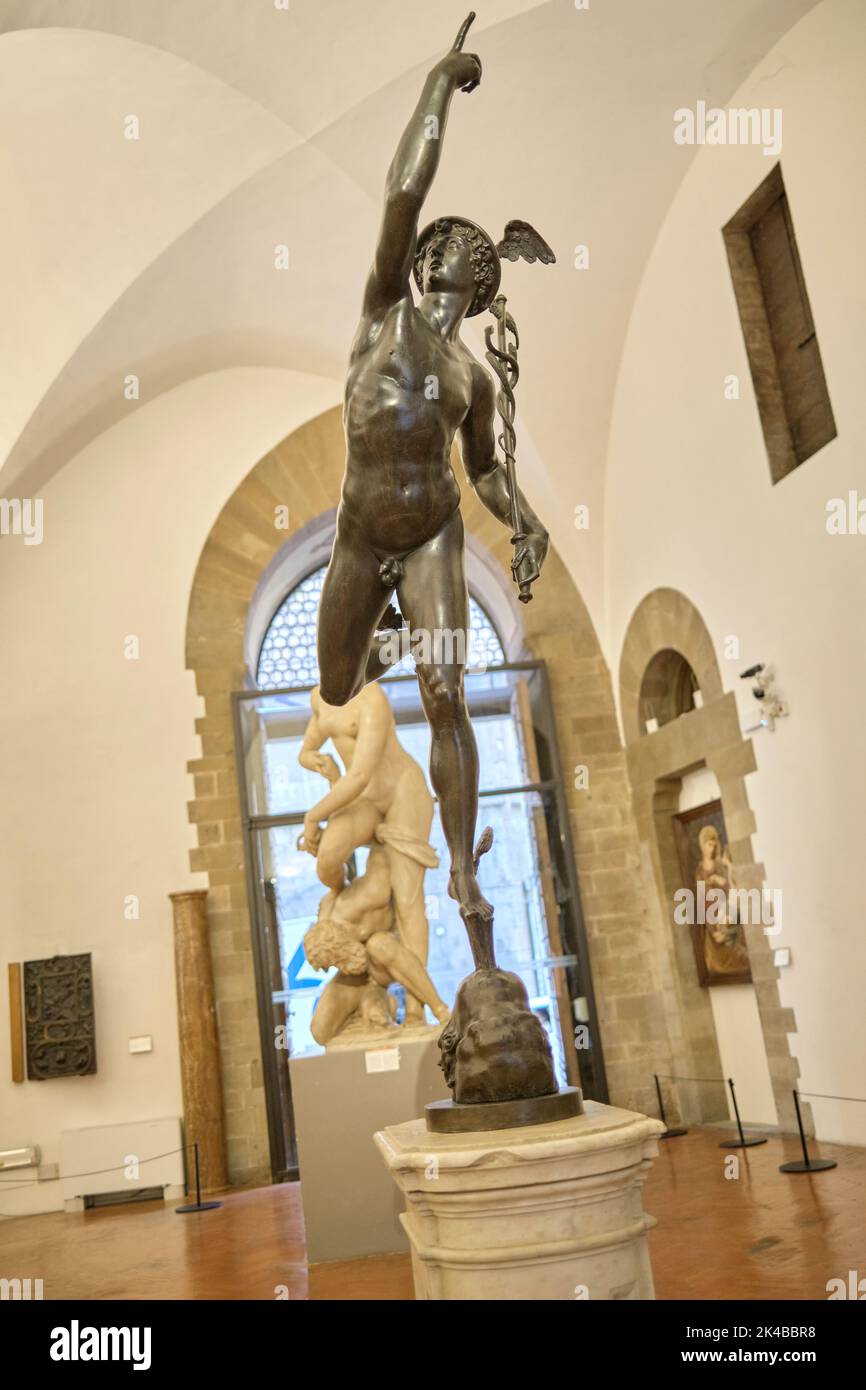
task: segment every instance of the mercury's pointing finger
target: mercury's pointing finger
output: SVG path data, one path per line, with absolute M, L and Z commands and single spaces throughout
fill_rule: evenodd
M 461 26 L 454 44 L 452 51 L 461 51 L 468 31 L 476 16 L 473 10 L 468 16 Z

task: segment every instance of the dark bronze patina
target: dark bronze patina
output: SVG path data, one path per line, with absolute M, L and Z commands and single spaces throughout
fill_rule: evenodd
M 388 173 L 382 224 L 350 359 L 344 409 L 347 461 L 333 551 L 322 593 L 318 632 L 321 696 L 329 705 L 344 705 L 368 682 L 383 675 L 394 658 L 393 630 L 407 620 L 411 636 L 426 635 L 426 658 L 416 662 L 422 702 L 432 735 L 430 771 L 450 856 L 449 890 L 467 927 L 476 971 L 461 987 L 443 1047 L 443 1068 L 459 1102 L 499 1102 L 557 1092 L 549 1046 L 517 977 L 497 969 L 493 950 L 493 910 L 477 884 L 478 859 L 493 840 L 488 830 L 474 846 L 478 801 L 478 757 L 464 693 L 468 604 L 459 488 L 449 458 L 458 432 L 467 479 L 489 511 L 512 530 L 515 549 L 512 570 L 524 603 L 548 552 L 548 533 L 516 486 L 513 428 L 517 333 L 503 299 L 496 300 L 497 340 L 487 353 L 501 384 L 498 399 L 490 374 L 458 336 L 463 319 L 493 305 L 501 277 L 501 258 L 552 261 L 554 253 L 528 223 L 511 221 L 499 246 L 468 217 L 442 217 L 418 232 L 419 214 L 438 167 L 450 105 L 455 91 L 472 92 L 482 78 L 481 60 L 461 50 L 474 14 L 467 17 L 450 52 L 431 70 Z M 494 429 L 497 403 L 503 424 L 504 465 L 497 455 Z M 413 275 L 421 293 L 416 305 L 410 288 Z
M 456 1104 L 452 1101 L 429 1102 L 425 1107 L 426 1128 L 432 1133 L 475 1133 L 484 1131 L 519 1128 L 530 1125 L 546 1124 L 571 1118 L 584 1113 L 582 1094 L 579 1089 L 570 1086 L 544 1096 L 496 1103 Z

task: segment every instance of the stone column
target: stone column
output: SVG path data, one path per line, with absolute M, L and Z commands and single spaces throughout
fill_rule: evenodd
M 375 1141 L 407 1203 L 401 1219 L 411 1244 L 416 1300 L 645 1300 L 655 1298 L 646 1235 L 656 1222 L 642 1210 L 641 1190 L 664 1125 L 647 1116 L 587 1101 L 584 1116 L 520 1129 L 454 1134 L 433 1134 L 420 1119 L 377 1132 Z
M 228 1185 L 225 1150 L 224 1116 L 212 964 L 209 942 L 205 890 L 194 890 L 169 894 L 173 906 L 176 977 L 185 1144 L 199 1144 L 202 1188 L 206 1191 L 220 1190 Z M 192 1181 L 193 1157 L 191 1151 L 187 1156 L 188 1172 Z

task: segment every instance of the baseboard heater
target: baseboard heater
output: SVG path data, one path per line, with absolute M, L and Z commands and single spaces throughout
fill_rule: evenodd
M 59 1173 L 66 1210 L 84 1209 L 164 1197 L 181 1197 L 185 1190 L 182 1126 L 179 1116 L 160 1119 L 89 1127 L 62 1132 Z
M 145 1201 L 158 1200 L 164 1200 L 164 1189 L 160 1187 L 138 1189 L 133 1192 L 121 1192 L 117 1191 L 84 1195 L 83 1200 L 84 1209 L 88 1210 L 126 1204 L 131 1205 Z

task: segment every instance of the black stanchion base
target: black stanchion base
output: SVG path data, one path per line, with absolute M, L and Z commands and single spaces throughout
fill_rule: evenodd
M 741 1140 L 739 1139 L 728 1141 L 721 1141 L 719 1147 L 725 1149 L 744 1148 L 757 1146 L 767 1143 L 767 1137 L 752 1137 Z
M 657 1137 L 660 1139 L 667 1139 L 686 1135 L 688 1132 L 688 1128 L 668 1128 Z
M 838 1166 L 835 1160 L 819 1158 L 813 1158 L 808 1161 L 800 1160 L 790 1161 L 780 1165 L 779 1172 L 798 1173 L 820 1171 L 832 1169 Z
M 177 1214 L 185 1214 L 219 1208 L 223 1207 L 223 1203 L 218 1201 L 211 1201 L 207 1202 L 195 1203 L 177 1207 L 174 1212 Z

